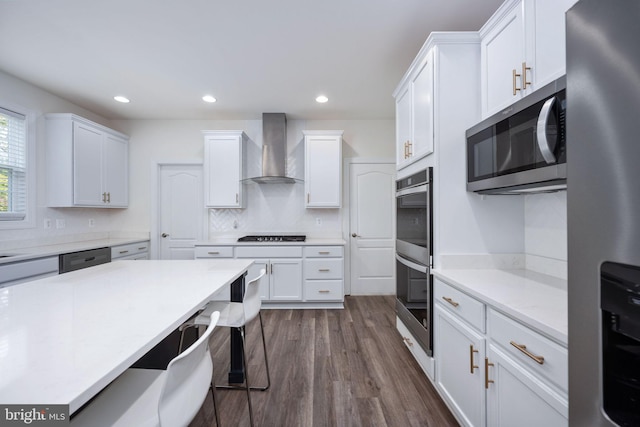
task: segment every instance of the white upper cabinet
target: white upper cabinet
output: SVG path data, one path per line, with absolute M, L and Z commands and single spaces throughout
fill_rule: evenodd
M 424 54 L 418 56 L 398 87 L 394 94 L 396 101 L 396 155 L 398 170 L 433 152 L 433 129 L 434 115 L 433 99 L 434 77 L 433 52 L 429 51 Z
M 46 114 L 46 166 L 48 207 L 70 207 L 74 206 L 91 207 L 121 208 L 128 206 L 128 137 L 120 133 L 72 114 Z
M 243 150 L 246 136 L 242 131 L 203 131 L 204 139 L 204 170 L 205 206 L 211 208 L 244 208 L 242 183 L 244 166 Z
M 496 12 L 480 31 L 481 37 L 481 72 L 482 118 L 490 116 L 537 89 L 565 74 L 565 13 L 577 0 L 507 0 Z
M 342 182 L 341 178 L 342 150 L 342 139 L 343 131 L 303 131 L 305 144 L 305 207 L 310 208 L 339 208 L 341 204 L 341 192 Z

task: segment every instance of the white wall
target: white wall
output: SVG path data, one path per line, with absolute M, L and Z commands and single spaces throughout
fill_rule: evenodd
M 36 195 L 35 226 L 31 228 L 15 230 L 0 230 L 0 243 L 10 246 L 13 241 L 22 246 L 26 240 L 35 239 L 44 242 L 65 236 L 87 233 L 106 233 L 112 229 L 111 219 L 112 213 L 108 210 L 76 208 L 46 208 L 45 185 L 44 132 L 45 122 L 43 114 L 48 113 L 74 113 L 113 128 L 113 124 L 103 118 L 21 80 L 0 71 L 0 103 L 3 107 L 30 111 L 36 118 L 35 134 L 36 138 Z M 65 229 L 55 229 L 55 219 L 65 219 Z M 54 226 L 46 231 L 43 226 L 45 218 L 51 219 Z M 88 227 L 89 219 L 94 219 L 95 227 Z
M 204 152 L 202 130 L 243 130 L 249 138 L 247 177 L 260 174 L 260 157 L 262 141 L 262 120 L 122 120 L 115 122 L 118 128 L 131 137 L 130 148 L 130 208 L 114 214 L 118 225 L 130 230 L 149 230 L 151 226 L 151 195 L 154 187 L 155 168 L 156 162 L 177 161 L 202 161 Z M 304 184 L 278 184 L 266 185 L 250 184 L 245 187 L 248 206 L 244 209 L 211 209 L 209 217 L 209 231 L 211 237 L 223 235 L 240 235 L 255 232 L 298 232 L 313 236 L 341 237 L 342 233 L 341 209 L 304 209 Z M 288 152 L 288 171 L 291 176 L 303 179 L 303 130 L 324 130 L 343 129 L 343 157 L 394 158 L 395 120 L 352 120 L 310 121 L 288 119 L 287 124 Z M 320 226 L 316 225 L 317 218 L 322 222 Z

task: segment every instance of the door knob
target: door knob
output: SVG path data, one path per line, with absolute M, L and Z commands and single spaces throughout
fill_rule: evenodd
M 162 233 L 161 237 L 162 236 L 164 238 L 168 237 L 170 235 L 166 233 Z
M 359 234 L 353 233 L 350 235 L 355 238 L 357 237 L 361 237 L 358 235 Z

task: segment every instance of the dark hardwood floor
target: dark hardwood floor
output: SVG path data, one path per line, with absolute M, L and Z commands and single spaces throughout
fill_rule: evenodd
M 269 391 L 252 391 L 254 419 L 257 426 L 438 426 L 457 426 L 457 423 L 402 341 L 395 327 L 394 298 L 387 296 L 346 297 L 345 310 L 262 310 L 270 362 L 272 384 Z M 249 426 L 249 419 L 245 391 L 217 390 L 217 396 L 222 426 Z M 249 354 L 249 371 L 251 383 L 257 385 L 266 384 L 258 320 L 247 326 Z M 222 328 L 214 332 L 211 346 L 214 355 L 216 383 L 224 382 L 228 369 L 228 329 Z M 210 395 L 191 426 L 195 427 L 216 426 Z

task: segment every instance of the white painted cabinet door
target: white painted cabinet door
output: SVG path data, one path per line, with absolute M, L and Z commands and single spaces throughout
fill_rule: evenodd
M 482 80 L 481 87 L 483 104 L 481 109 L 484 118 L 502 109 L 522 97 L 522 63 L 526 61 L 525 52 L 525 30 L 522 4 L 518 2 L 481 40 L 481 76 Z
M 536 427 L 540 426 L 559 427 L 568 425 L 568 403 L 566 399 L 555 392 L 548 386 L 544 384 L 495 346 L 489 344 L 487 354 L 490 363 L 488 375 L 491 382 L 487 390 L 487 425 L 494 427 L 508 427 L 516 425 L 524 427 Z
M 241 132 L 231 133 L 220 133 L 213 135 L 205 134 L 205 158 L 204 162 L 205 182 L 205 206 L 212 208 L 243 208 L 242 186 L 241 182 L 242 176 L 242 141 L 243 137 Z
M 114 135 L 106 134 L 103 143 L 103 158 L 104 164 L 103 191 L 107 193 L 107 204 L 111 207 L 124 207 L 128 206 L 128 141 Z
M 411 87 L 408 83 L 397 97 L 396 100 L 396 161 L 397 169 L 401 169 L 410 163 L 409 146 L 413 137 L 412 132 L 411 91 Z
M 528 57 L 527 62 L 532 68 L 532 89 L 535 90 L 560 77 L 566 73 L 566 52 L 565 17 L 566 11 L 578 0 L 527 0 L 526 25 L 528 37 L 527 44 Z
M 434 346 L 436 365 L 436 384 L 441 394 L 447 401 L 466 425 L 479 427 L 485 425 L 485 400 L 484 375 L 485 338 L 473 330 L 438 304 L 434 304 Z
M 270 262 L 270 278 L 269 282 L 270 288 L 270 301 L 302 301 L 302 259 L 272 259 Z
M 306 208 L 339 208 L 341 204 L 341 159 L 342 131 L 334 135 L 309 134 L 309 131 L 305 131 L 305 174 Z
M 412 162 L 417 160 L 433 152 L 433 123 L 434 119 L 433 112 L 433 91 L 434 81 L 433 50 L 431 50 L 427 56 L 423 64 L 412 81 L 412 118 L 413 138 L 409 146 L 409 153 Z
M 74 122 L 73 127 L 73 169 L 74 205 L 89 206 L 103 206 L 106 199 L 104 193 L 102 182 L 103 176 L 103 164 L 102 151 L 103 133 L 98 129 L 82 123 Z

